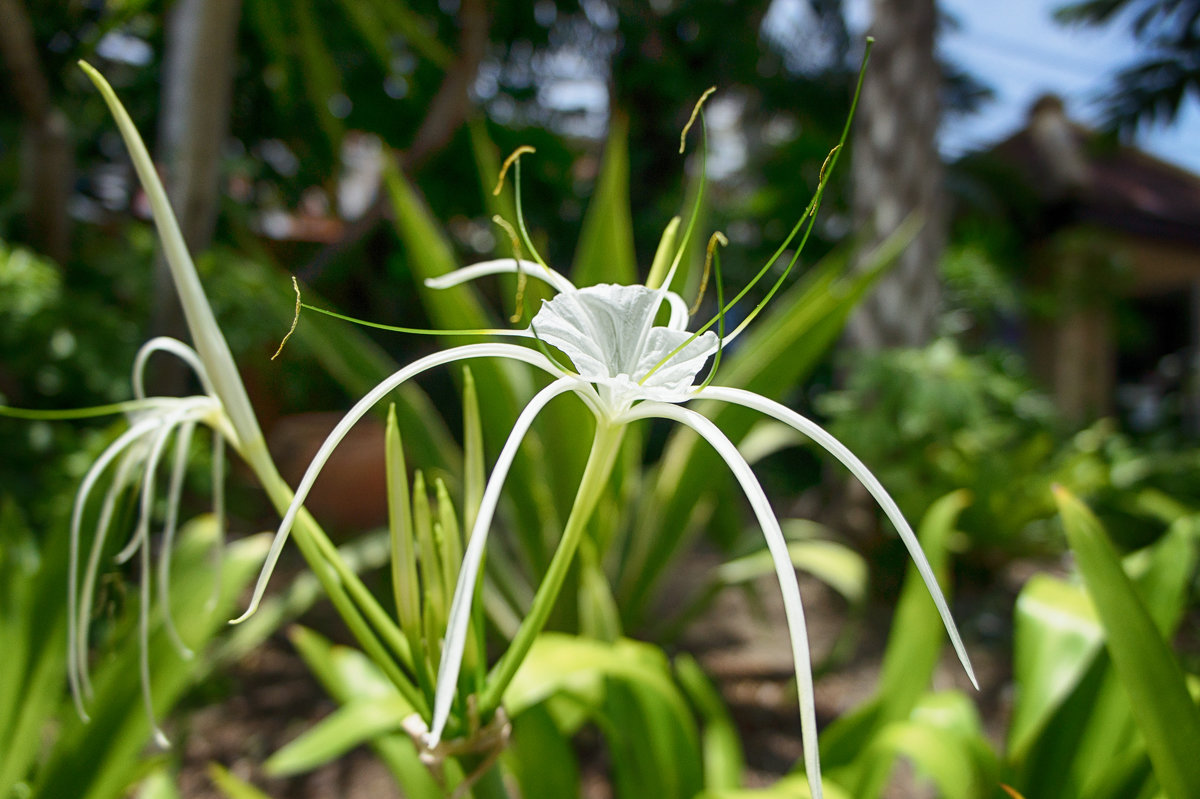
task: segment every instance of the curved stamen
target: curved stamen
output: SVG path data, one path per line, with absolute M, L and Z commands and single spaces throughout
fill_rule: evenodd
M 813 799 L 821 799 L 822 794 L 813 683 L 806 625 L 798 582 L 782 530 L 765 494 L 749 465 L 737 450 L 736 446 L 708 419 L 695 411 L 668 403 L 646 402 L 632 409 L 625 418 L 664 418 L 677 421 L 689 427 L 710 443 L 733 473 L 741 486 L 762 529 L 775 569 L 783 599 L 791 643 L 798 689 L 804 759 Z
M 414 335 L 443 336 L 468 335 L 488 335 L 518 337 L 529 337 L 528 331 L 503 328 L 451 329 L 414 328 L 390 325 L 354 317 L 301 302 L 301 307 L 315 312 L 358 325 L 395 332 Z
M 424 281 L 427 287 L 435 289 L 446 289 L 487 275 L 521 272 L 529 276 L 543 281 L 561 293 L 576 290 L 574 284 L 561 273 L 532 261 L 510 257 L 476 263 Z
M 696 396 L 703 398 L 721 400 L 759 411 L 803 433 L 839 460 L 863 485 L 881 507 L 898 532 L 935 604 L 958 657 L 973 685 L 978 689 L 978 683 L 968 656 L 939 585 L 916 536 L 893 499 L 866 466 L 843 444 L 814 422 L 781 404 L 744 389 L 709 386 Z
M 503 485 L 521 442 L 538 414 L 552 399 L 573 389 L 577 381 L 564 377 L 543 388 L 524 408 L 516 421 L 488 479 L 480 507 L 469 535 L 468 544 L 451 603 L 442 655 L 439 663 L 431 729 L 426 740 L 428 748 L 436 747 L 447 722 L 455 693 L 471 617 L 471 606 L 488 534 Z
M 391 391 L 408 380 L 436 366 L 477 357 L 499 357 L 522 361 L 537 367 L 557 377 L 563 376 L 543 354 L 527 348 L 504 343 L 476 343 L 457 347 L 419 359 L 385 379 L 358 401 L 334 428 L 318 450 L 295 492 L 292 502 L 284 516 L 266 559 L 247 611 L 230 623 L 242 622 L 254 613 L 261 601 L 266 587 L 295 519 L 320 472 L 337 446 L 349 431 L 368 411 Z

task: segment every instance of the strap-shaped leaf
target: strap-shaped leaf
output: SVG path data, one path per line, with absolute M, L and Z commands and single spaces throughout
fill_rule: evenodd
M 1106 644 L 1114 667 L 1129 697 L 1131 707 L 1162 789 L 1169 799 L 1187 799 L 1200 796 L 1200 758 L 1196 758 L 1196 742 L 1200 740 L 1200 718 L 1174 655 L 1136 591 L 1098 520 L 1078 499 L 1060 487 L 1054 491 L 1071 549 L 1107 636 Z

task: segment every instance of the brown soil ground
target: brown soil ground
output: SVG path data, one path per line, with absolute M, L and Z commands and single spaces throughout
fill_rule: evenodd
M 207 774 L 208 763 L 219 762 L 275 799 L 389 799 L 402 796 L 387 771 L 366 748 L 356 750 L 337 762 L 302 777 L 274 780 L 263 775 L 261 765 L 268 756 L 334 709 L 334 704 L 322 691 L 282 636 L 257 650 L 231 671 L 228 698 L 188 716 L 181 732 L 183 766 L 179 788 L 187 799 L 220 799 Z M 693 653 L 718 685 L 742 733 L 747 765 L 746 785 L 767 786 L 789 769 L 802 755 L 792 664 L 781 603 L 772 580 L 763 580 L 752 597 L 745 592 L 727 590 L 684 632 L 681 647 Z M 801 580 L 814 659 L 819 669 L 846 630 L 857 631 L 843 645 L 835 667 L 818 676 L 816 693 L 819 722 L 822 726 L 872 695 L 892 611 L 884 603 L 870 608 L 859 626 L 850 625 L 845 603 L 831 590 L 815 580 Z M 1007 721 L 1012 601 L 1023 582 L 1038 566 L 1022 563 L 1001 574 L 985 592 L 972 593 L 970 586 L 961 587 L 955 609 L 981 683 L 977 704 L 992 737 L 998 744 Z M 948 647 L 934 679 L 934 689 L 956 688 L 971 692 L 968 680 Z M 933 794 L 903 766 L 898 769 L 887 799 L 919 799 Z M 602 756 L 590 765 L 585 780 L 586 799 L 610 797 Z M 699 557 L 680 573 L 696 574 L 717 562 L 712 558 Z

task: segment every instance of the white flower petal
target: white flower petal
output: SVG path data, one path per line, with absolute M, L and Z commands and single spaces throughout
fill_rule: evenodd
M 640 359 L 643 338 L 653 323 L 653 316 L 663 300 L 662 293 L 642 286 L 625 286 L 601 284 L 558 296 L 544 303 L 532 321 L 532 328 L 543 341 L 559 349 L 571 359 L 582 377 L 588 380 L 622 375 L 636 376 L 635 368 Z
M 570 358 L 582 379 L 607 386 L 615 400 L 634 401 L 647 398 L 680 401 L 707 359 L 716 349 L 716 337 L 709 332 L 695 338 L 681 327 L 687 324 L 686 310 L 677 294 L 643 287 L 602 284 L 559 296 L 545 303 L 530 326 L 543 341 L 556 347 Z M 654 319 L 664 299 L 672 305 L 669 326 L 653 326 Z M 659 368 L 655 369 L 673 350 L 682 345 L 682 350 Z
M 166 515 L 158 564 L 158 598 L 163 614 L 164 626 L 169 637 L 178 652 L 187 660 L 195 656 L 191 649 L 184 644 L 176 626 L 170 606 L 170 569 L 172 549 L 177 528 L 178 512 L 183 481 L 186 472 L 187 460 L 196 421 L 190 420 L 180 425 L 176 438 L 174 456 L 167 496 Z
M 814 422 L 787 407 L 752 392 L 740 389 L 710 386 L 697 395 L 705 398 L 722 400 L 759 411 L 793 427 L 827 450 L 852 472 L 879 504 L 897 530 L 928 590 L 935 604 L 958 657 L 973 685 L 978 689 L 978 683 L 968 656 L 939 585 L 914 533 L 896 504 L 879 481 L 855 455 L 839 441 Z
M 132 426 L 107 447 L 89 469 L 76 494 L 72 514 L 69 538 L 68 589 L 68 676 L 78 713 L 85 721 L 89 718 L 83 706 L 83 698 L 91 692 L 85 689 L 87 665 L 86 649 L 87 623 L 90 616 L 90 601 L 88 607 L 81 607 L 78 598 L 78 583 L 80 536 L 84 510 L 88 499 L 96 483 L 111 463 L 129 446 L 154 429 L 155 424 L 151 422 L 142 422 Z
M 644 388 L 662 388 L 674 392 L 684 392 L 691 388 L 698 374 L 708 360 L 717 350 L 717 337 L 712 332 L 706 332 L 695 338 L 685 330 L 678 331 L 656 326 L 649 332 L 642 357 L 636 368 L 636 375 L 646 375 L 660 363 L 664 357 L 683 344 L 683 348 L 642 382 Z
M 482 262 L 467 266 L 436 277 L 425 279 L 425 286 L 435 289 L 446 289 L 487 275 L 521 272 L 530 277 L 542 280 L 561 293 L 577 291 L 576 287 L 562 274 L 535 262 L 515 259 L 510 257 Z
M 798 583 L 785 540 L 777 519 L 762 488 L 748 464 L 730 440 L 709 420 L 695 411 L 672 404 L 650 402 L 636 406 L 626 418 L 666 418 L 685 424 L 709 442 L 727 464 L 742 488 L 760 525 L 773 561 L 782 594 L 791 643 L 798 690 L 805 764 L 812 795 L 816 799 L 821 799 L 822 793 L 813 684 L 806 626 Z
M 136 399 L 145 399 L 146 395 L 144 381 L 144 375 L 147 362 L 151 355 L 160 352 L 172 354 L 184 361 L 197 376 L 206 394 L 215 399 L 216 392 L 199 356 L 194 349 L 174 338 L 161 336 L 150 339 L 140 347 L 135 357 L 132 373 L 132 384 Z
M 521 361 L 537 367 L 557 377 L 562 375 L 543 354 L 525 347 L 500 343 L 478 343 L 453 348 L 421 358 L 385 379 L 359 400 L 334 428 L 319 449 L 294 493 L 293 499 L 282 520 L 267 556 L 247 611 L 230 623 L 240 623 L 253 614 L 260 603 L 266 587 L 295 519 L 320 472 L 337 446 L 359 420 L 391 391 L 403 383 L 436 366 L 478 357 L 498 357 Z
M 431 729 L 426 738 L 427 747 L 436 747 L 447 722 L 455 693 L 471 617 L 471 606 L 488 534 L 504 483 L 521 442 L 538 414 L 552 399 L 574 388 L 575 380 L 567 378 L 555 381 L 535 395 L 525 407 L 514 424 L 489 477 L 475 522 L 469 534 L 468 544 L 451 603 L 441 659 L 439 663 Z

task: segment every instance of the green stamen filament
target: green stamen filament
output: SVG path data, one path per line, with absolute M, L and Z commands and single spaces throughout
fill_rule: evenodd
M 384 324 L 361 319 L 318 307 L 305 303 L 301 303 L 302 308 L 355 324 L 395 332 L 418 335 L 517 335 L 518 331 L 503 329 L 431 329 L 411 328 Z
M 859 100 L 874 39 L 868 36 L 866 47 L 850 109 L 838 143 L 830 152 L 822 166 L 817 188 L 811 201 L 788 235 L 769 259 L 749 283 L 732 299 L 719 310 L 717 315 L 698 329 L 686 340 L 660 360 L 639 382 L 642 383 L 699 336 L 718 323 L 724 313 L 728 313 L 765 275 L 785 251 L 807 221 L 802 237 L 789 263 L 767 294 L 735 329 L 733 335 L 740 333 L 757 315 L 774 296 L 788 276 L 795 265 L 811 233 L 829 179 L 847 140 Z
M 94 418 L 140 410 L 145 410 L 169 406 L 179 398 L 149 398 L 131 400 L 77 409 L 29 409 L 0 405 L 0 417 L 34 421 L 61 421 Z

